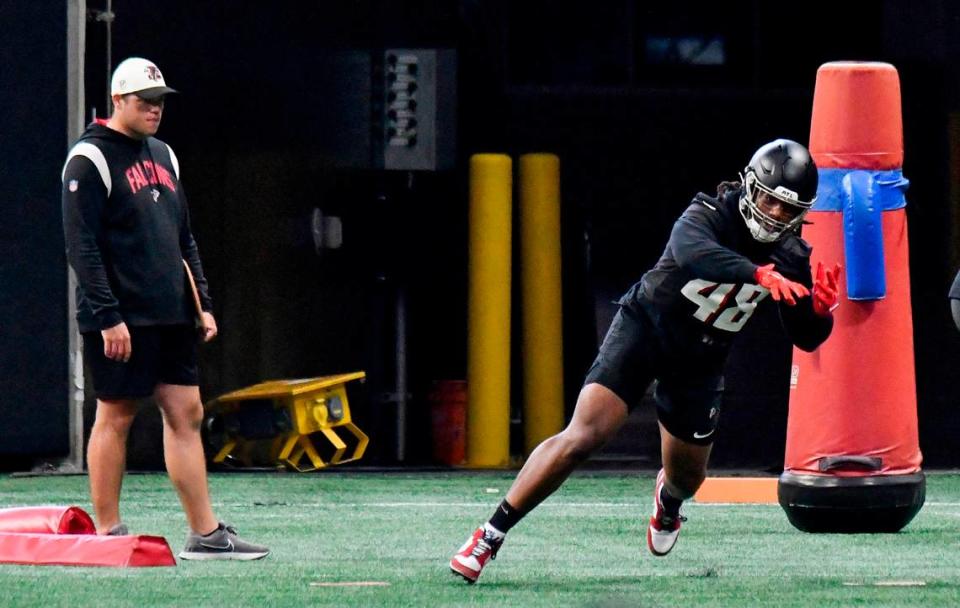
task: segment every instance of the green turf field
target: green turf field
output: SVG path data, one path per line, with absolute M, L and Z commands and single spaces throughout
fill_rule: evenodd
M 515 529 L 478 584 L 470 587 L 448 572 L 446 562 L 473 529 L 487 517 L 510 483 L 513 473 L 388 474 L 340 471 L 317 474 L 215 474 L 210 481 L 217 512 L 252 540 L 268 544 L 274 552 L 261 562 L 181 563 L 175 568 L 126 569 L 0 566 L 0 605 L 6 606 L 458 606 L 462 605 L 515 606 L 960 606 L 960 475 L 929 475 L 926 507 L 902 533 L 891 535 L 810 535 L 793 530 L 778 506 L 687 505 L 688 522 L 673 553 L 661 559 L 647 553 L 644 536 L 653 474 L 578 474 Z M 165 535 L 176 553 L 182 548 L 185 530 L 176 497 L 163 474 L 130 475 L 124 485 L 124 518 L 134 532 Z M 0 506 L 74 504 L 90 509 L 84 476 L 33 478 L 0 478 Z M 319 583 L 378 582 L 381 586 L 343 588 Z

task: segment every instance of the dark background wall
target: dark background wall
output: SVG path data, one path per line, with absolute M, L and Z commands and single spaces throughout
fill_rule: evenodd
M 65 456 L 68 450 L 68 392 L 67 277 L 59 204 L 59 176 L 67 143 L 66 84 L 66 5 L 48 6 L 41 4 L 0 2 L 0 18 L 4 42 L 0 47 L 0 171 L 0 461 L 10 467 L 28 467 L 36 456 Z M 15 42 L 6 36 L 7 30 L 25 32 L 29 29 L 32 35 L 18 37 Z
M 911 180 L 909 219 L 921 444 L 929 467 L 960 464 L 951 442 L 960 425 L 953 411 L 960 389 L 950 379 L 960 352 L 960 338 L 949 319 L 945 294 L 957 265 L 957 224 L 952 195 L 949 117 L 957 108 L 959 9 L 945 0 L 770 3 L 757 0 L 704 6 L 700 2 L 645 3 L 637 0 L 585 3 L 492 0 L 348 1 L 261 3 L 115 0 L 112 50 L 114 62 L 133 54 L 157 61 L 169 83 L 183 92 L 169 101 L 159 136 L 177 149 L 222 337 L 203 350 L 203 393 L 206 398 L 266 379 L 366 369 L 371 379 L 352 395 L 357 423 L 373 436 L 369 462 L 391 462 L 393 407 L 380 398 L 393 387 L 393 301 L 398 289 L 409 299 L 410 462 L 427 462 L 430 458 L 428 393 L 433 380 L 466 376 L 466 158 L 476 152 L 554 151 L 562 162 L 566 399 L 571 407 L 617 296 L 657 260 L 674 219 L 697 190 L 711 191 L 720 180 L 734 178 L 758 144 L 780 136 L 807 141 L 816 68 L 829 60 L 882 60 L 896 64 L 902 80 L 907 175 Z M 454 170 L 409 174 L 371 170 L 371 56 L 395 47 L 453 48 L 458 52 L 458 148 Z M 730 362 L 728 402 L 714 460 L 720 466 L 779 467 L 782 463 L 790 350 L 774 317 L 761 315 L 748 327 Z M 106 103 L 105 26 L 92 20 L 87 31 L 87 104 L 103 114 Z M 656 52 L 656 40 L 695 36 L 723 47 L 723 63 L 697 66 Z M 343 219 L 344 247 L 318 256 L 307 239 L 308 213 L 316 207 Z M 647 411 L 615 443 L 615 451 L 655 458 L 652 421 Z M 133 466 L 157 466 L 160 447 L 155 413 L 142 419 Z M 58 212 L 56 163 L 31 167 L 30 188 L 48 185 L 41 200 L 52 218 Z M 9 48 L 50 26 L 40 16 L 21 10 L 29 27 L 4 28 Z M 37 97 L 4 98 L 16 108 L 0 115 L 5 135 Z M 66 150 L 62 139 L 35 129 L 31 132 L 56 159 Z M 39 55 L 16 58 L 25 77 L 45 71 Z M 64 107 L 55 91 L 42 100 L 51 115 Z M 5 217 L 21 201 L 4 197 Z M 4 255 L 4 268 L 23 257 Z

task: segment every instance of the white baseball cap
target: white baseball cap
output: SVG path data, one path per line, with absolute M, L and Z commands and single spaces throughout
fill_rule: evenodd
M 111 83 L 111 95 L 122 95 L 135 93 L 141 98 L 154 100 L 169 93 L 176 93 L 176 90 L 167 86 L 160 70 L 154 63 L 146 59 L 137 57 L 130 57 L 121 62 L 114 71 Z

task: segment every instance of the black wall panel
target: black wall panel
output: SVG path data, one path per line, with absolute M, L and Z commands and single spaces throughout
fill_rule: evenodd
M 0 165 L 0 357 L 0 469 L 8 462 L 33 456 L 66 454 L 68 450 L 68 391 L 67 278 L 60 213 L 60 173 L 67 146 L 66 101 L 66 2 L 7 2 L 0 4 L 0 29 L 4 43 L 0 47 Z

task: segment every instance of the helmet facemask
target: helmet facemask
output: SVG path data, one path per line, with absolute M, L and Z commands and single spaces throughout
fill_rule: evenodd
M 739 201 L 739 209 L 751 234 L 759 242 L 774 242 L 784 237 L 788 232 L 797 230 L 802 223 L 806 214 L 815 201 L 816 197 L 809 201 L 801 201 L 796 193 L 782 186 L 774 190 L 760 182 L 754 171 L 748 167 L 746 173 L 740 175 L 743 185 L 743 192 Z M 796 212 L 790 220 L 784 221 L 773 217 L 762 210 L 758 202 L 761 193 L 768 195 L 783 204 L 785 209 Z

